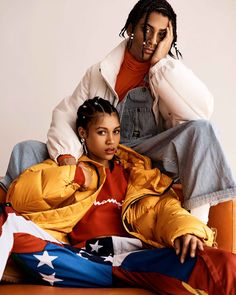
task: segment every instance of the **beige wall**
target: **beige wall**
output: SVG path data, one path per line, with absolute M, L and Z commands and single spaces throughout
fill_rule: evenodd
M 120 40 L 118 35 L 125 22 L 126 17 L 136 0 L 34 0 L 0 0 L 0 34 L 1 38 L 0 55 L 0 95 L 1 99 L 0 116 L 1 129 L 0 158 L 0 175 L 4 175 L 12 147 L 19 141 L 30 139 L 46 141 L 46 135 L 50 122 L 52 108 L 64 97 L 71 94 L 87 68 L 105 56 Z M 236 47 L 236 0 L 180 0 L 176 1 L 170 0 L 178 15 L 179 39 L 179 47 L 184 57 L 184 61 L 206 84 L 215 96 L 215 112 L 212 119 L 219 129 L 222 143 L 234 171 L 236 171 L 236 159 L 234 131 L 236 79 L 236 61 L 235 57 Z

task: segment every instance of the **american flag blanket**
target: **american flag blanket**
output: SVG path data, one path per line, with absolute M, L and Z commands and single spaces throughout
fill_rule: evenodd
M 188 257 L 184 263 L 180 263 L 179 258 L 171 248 L 153 249 L 142 249 L 142 243 L 136 239 L 115 237 L 89 240 L 83 248 L 77 248 L 59 242 L 31 221 L 25 219 L 14 211 L 10 204 L 1 204 L 0 209 L 0 279 L 1 279 L 8 259 L 10 255 L 25 269 L 30 277 L 34 279 L 36 283 L 64 287 L 94 287 L 131 286 L 146 288 L 152 290 L 158 294 L 173 294 L 177 295 L 198 294 L 212 294 L 216 295 L 229 294 L 236 294 L 236 255 L 219 249 L 207 247 L 194 258 Z

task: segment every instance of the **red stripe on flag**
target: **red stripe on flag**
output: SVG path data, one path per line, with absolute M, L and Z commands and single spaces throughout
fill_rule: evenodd
M 45 241 L 32 235 L 24 233 L 14 233 L 14 242 L 12 250 L 12 253 L 32 253 L 42 251 L 45 247 L 47 243 L 47 241 Z

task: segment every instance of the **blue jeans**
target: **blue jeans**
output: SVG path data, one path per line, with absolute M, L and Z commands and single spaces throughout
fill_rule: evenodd
M 15 145 L 12 151 L 9 162 L 5 177 L 1 179 L 0 186 L 6 191 L 7 191 L 12 181 L 18 177 L 24 170 L 35 164 L 37 164 L 49 158 L 49 155 L 47 149 L 46 144 L 38 141 L 29 140 L 31 141 L 24 141 L 19 143 Z

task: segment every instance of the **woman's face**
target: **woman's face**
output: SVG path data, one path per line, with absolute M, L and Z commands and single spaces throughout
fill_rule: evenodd
M 144 40 L 144 36 L 143 32 L 144 30 L 145 16 L 139 20 L 135 28 L 134 32 L 134 36 L 130 50 L 130 52 L 136 60 L 141 61 L 146 61 L 150 60 L 158 44 L 165 36 L 167 28 L 169 24 L 169 20 L 168 17 L 163 15 L 158 12 L 152 12 L 149 17 L 147 24 L 146 31 L 146 45 L 143 44 Z M 131 36 L 131 30 L 128 30 L 128 35 Z
M 88 150 L 88 154 L 89 158 L 104 165 L 104 166 L 108 167 L 108 161 L 112 159 L 117 149 L 117 147 L 120 141 L 120 123 L 116 113 L 108 114 L 104 113 L 103 115 L 102 112 L 100 116 L 99 114 L 90 124 L 89 122 L 88 130 L 83 132 L 85 132 L 83 136 Z M 81 137 L 81 133 L 79 130 L 80 135 Z

